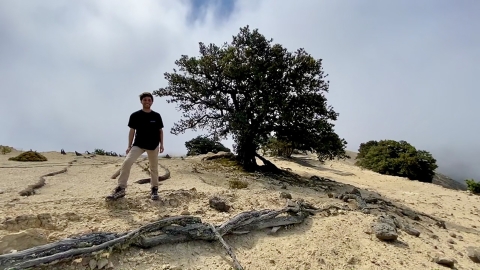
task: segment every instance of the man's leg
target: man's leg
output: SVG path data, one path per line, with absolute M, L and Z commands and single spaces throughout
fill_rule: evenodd
M 154 150 L 148 150 L 146 151 L 148 156 L 150 166 L 151 178 L 151 183 L 150 181 L 151 187 L 151 199 L 153 200 L 157 200 L 159 199 L 158 192 L 158 184 L 159 186 L 158 177 L 158 157 L 159 149 L 158 147 Z
M 130 171 L 133 164 L 139 157 L 143 154 L 144 150 L 136 146 L 133 146 L 127 155 L 122 165 L 120 174 L 118 180 L 118 186 L 124 188 L 124 190 L 127 186 L 127 182 L 130 175 Z

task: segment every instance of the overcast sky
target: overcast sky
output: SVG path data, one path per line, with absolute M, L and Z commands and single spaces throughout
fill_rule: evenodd
M 480 180 L 479 104 L 480 92 L 480 1 L 474 0 L 400 0 L 296 1 L 276 0 L 240 1 L 178 0 L 106 1 L 88 0 L 78 1 L 48 0 L 36 1 L 0 0 L 0 144 L 27 150 L 31 148 L 38 151 L 65 150 L 82 152 L 99 148 L 123 153 L 127 145 L 129 114 L 141 108 L 138 97 L 142 91 L 152 91 L 166 85 L 163 73 L 175 68 L 174 61 L 184 54 L 198 56 L 198 42 L 221 44 L 237 34 L 240 27 L 248 25 L 292 51 L 302 47 L 315 57 L 323 59 L 325 72 L 329 74 L 330 84 L 329 102 L 340 115 L 335 128 L 339 135 L 348 141 L 348 149 L 357 150 L 360 142 L 385 139 L 406 140 L 419 149 L 430 151 L 438 161 L 439 170 L 458 178 L 473 177 Z M 168 133 L 180 116 L 173 106 L 158 98 L 152 107 L 163 116 L 165 127 L 165 153 L 185 154 L 184 142 L 197 135 L 191 132 L 178 136 Z M 231 140 L 226 145 L 231 148 Z

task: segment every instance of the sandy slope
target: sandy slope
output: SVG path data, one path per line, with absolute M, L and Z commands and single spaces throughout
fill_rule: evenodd
M 127 231 L 164 216 L 171 215 L 190 214 L 201 217 L 204 222 L 220 223 L 240 212 L 255 209 L 284 207 L 286 201 L 279 196 L 280 191 L 288 191 L 294 198 L 302 198 L 317 206 L 341 202 L 324 194 L 310 189 L 288 186 L 286 190 L 280 189 L 280 185 L 251 176 L 229 173 L 230 177 L 242 178 L 249 182 L 249 188 L 241 190 L 229 190 L 222 168 L 216 171 L 202 165 L 198 158 L 184 159 L 160 159 L 171 171 L 172 178 L 164 182 L 160 188 L 161 202 L 151 202 L 148 196 L 149 185 L 140 185 L 130 182 L 126 198 L 114 204 L 107 204 L 104 199 L 117 182 L 109 178 L 122 162 L 122 157 L 97 157 L 89 159 L 69 154 L 65 157 L 56 152 L 43 153 L 50 161 L 41 163 L 21 163 L 6 160 L 19 152 L 0 156 L 0 254 L 54 241 L 76 234 L 97 231 Z M 456 269 L 480 269 L 480 264 L 475 264 L 466 255 L 466 246 L 480 246 L 480 217 L 480 196 L 470 196 L 466 192 L 450 190 L 439 186 L 411 181 L 395 177 L 384 176 L 360 169 L 348 163 L 335 161 L 321 166 L 307 157 L 298 156 L 294 161 L 274 160 L 277 165 L 306 176 L 317 175 L 380 193 L 385 197 L 447 221 L 447 230 L 432 226 L 428 228 L 433 233 L 422 233 L 419 238 L 402 233 L 397 244 L 382 243 L 373 235 L 366 234 L 365 229 L 376 217 L 354 211 L 330 216 L 316 215 L 300 225 L 279 231 L 274 235 L 261 231 L 239 236 L 228 236 L 224 239 L 233 247 L 239 260 L 246 269 L 442 269 L 430 259 L 436 253 L 441 252 L 457 261 Z M 208 243 L 199 241 L 158 247 L 148 250 L 131 249 L 123 254 L 113 254 L 109 259 L 115 269 L 231 269 L 231 260 L 219 243 Z M 47 178 L 47 185 L 38 190 L 37 194 L 27 197 L 18 196 L 18 192 L 26 186 L 35 182 L 40 175 L 62 169 L 72 160 L 77 160 L 68 169 L 66 173 Z M 220 213 L 208 207 L 208 198 L 214 194 L 219 194 L 229 200 L 234 208 L 230 213 Z M 89 269 L 86 260 L 49 269 Z M 145 174 L 139 166 L 133 166 L 130 180 L 144 178 Z M 194 166 L 202 173 L 191 172 Z

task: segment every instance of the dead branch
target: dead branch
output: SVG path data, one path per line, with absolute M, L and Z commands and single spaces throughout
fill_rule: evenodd
M 232 258 L 237 269 L 242 269 L 232 250 L 223 240 L 222 235 L 231 234 L 265 228 L 283 226 L 300 223 L 313 213 L 306 203 L 300 202 L 291 202 L 281 210 L 256 210 L 244 212 L 237 215 L 219 226 L 203 223 L 199 217 L 185 216 L 168 217 L 145 225 L 137 229 L 127 233 L 98 232 L 67 239 L 10 254 L 0 255 L 0 264 L 7 269 L 18 269 L 48 264 L 52 265 L 60 262 L 93 255 L 106 250 L 110 251 L 120 249 L 125 249 L 132 245 L 142 248 L 148 248 L 162 244 L 170 244 L 195 240 L 220 241 Z M 285 216 L 278 216 L 285 213 L 289 215 Z
M 19 192 L 19 195 L 24 196 L 30 196 L 35 194 L 35 190 L 40 188 L 44 186 L 46 183 L 46 179 L 43 177 L 48 177 L 57 175 L 63 173 L 67 172 L 68 167 L 72 166 L 72 165 L 75 161 L 75 160 L 68 163 L 68 166 L 61 170 L 45 174 L 45 175 L 40 176 L 37 182 L 33 184 L 29 185 L 24 189 Z

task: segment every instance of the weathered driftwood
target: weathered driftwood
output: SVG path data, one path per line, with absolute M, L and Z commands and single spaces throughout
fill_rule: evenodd
M 142 248 L 148 248 L 163 244 L 177 243 L 195 240 L 220 241 L 232 258 L 236 269 L 243 269 L 231 249 L 221 237 L 227 234 L 237 234 L 247 233 L 251 231 L 271 227 L 278 231 L 278 226 L 283 226 L 301 223 L 311 214 L 327 209 L 317 209 L 299 200 L 298 202 L 290 202 L 283 209 L 275 210 L 256 210 L 244 212 L 237 215 L 219 226 L 203 223 L 199 217 L 187 216 L 168 217 L 145 225 L 133 231 L 125 233 L 97 232 L 36 247 L 10 254 L 0 255 L 0 265 L 6 269 L 21 269 L 49 264 L 51 265 L 59 262 L 93 255 L 101 252 L 127 248 L 132 245 Z M 289 214 L 284 217 L 280 214 Z
M 19 195 L 24 196 L 30 196 L 35 194 L 35 189 L 38 189 L 44 186 L 46 182 L 45 178 L 44 177 L 52 176 L 67 172 L 67 167 L 65 167 L 65 168 L 59 171 L 54 172 L 50 173 L 40 176 L 37 182 L 33 184 L 28 186 L 24 189 L 19 192 Z
M 158 181 L 164 181 L 170 178 L 170 172 L 168 168 L 160 164 L 157 165 L 162 168 L 166 172 L 162 175 L 159 175 L 158 177 Z M 150 183 L 151 179 L 150 177 L 148 178 L 143 178 L 135 181 L 135 183 L 141 184 L 145 184 Z M 120 175 L 121 169 L 120 167 L 111 177 L 111 179 L 115 179 Z M 150 175 L 150 172 L 147 173 Z

